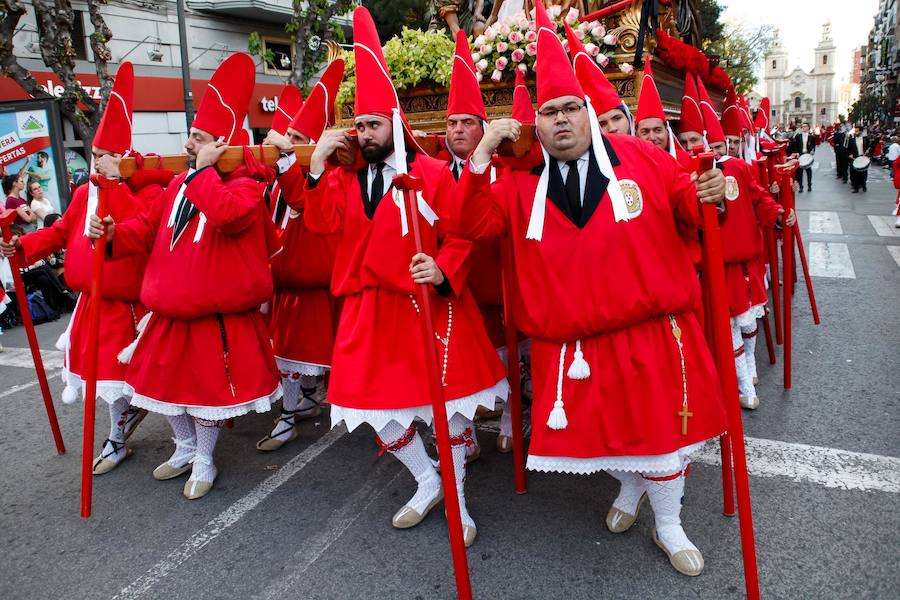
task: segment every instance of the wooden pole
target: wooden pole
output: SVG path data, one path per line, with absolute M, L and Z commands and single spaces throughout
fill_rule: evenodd
M 42 359 L 38 341 L 28 305 L 25 285 L 21 277 L 20 268 L 17 257 L 12 255 L 9 259 L 18 304 L 29 345 L 44 404 L 57 452 L 61 455 L 65 453 L 65 449 Z M 0 211 L 0 228 L 4 241 L 8 242 L 12 239 L 11 224 L 15 219 L 17 214 L 15 210 L 9 209 Z
M 817 304 L 810 275 L 804 246 L 798 222 L 793 225 L 793 231 L 796 242 L 800 260 L 804 276 L 812 313 L 814 324 L 819 325 L 821 322 L 818 311 Z
M 434 344 L 435 337 L 431 308 L 429 284 L 418 284 L 416 288 L 417 301 L 422 310 L 420 325 L 425 354 L 425 367 L 430 388 L 428 392 L 433 408 L 433 420 L 441 468 L 440 472 L 444 493 L 450 543 L 457 589 L 457 597 L 461 600 L 471 600 L 472 593 L 462 529 L 461 514 L 456 489 L 456 478 L 449 433 L 448 419 Z M 424 252 L 418 217 L 419 213 L 416 192 L 425 188 L 422 180 L 407 174 L 393 177 L 394 187 L 403 193 L 407 216 L 410 223 L 417 253 Z
M 784 343 L 783 359 L 784 365 L 783 377 L 784 381 L 784 389 L 790 389 L 792 385 L 792 301 L 794 290 L 794 227 L 786 227 L 782 230 L 783 236 L 782 240 L 783 280 L 783 313 Z M 795 162 L 779 166 L 779 170 L 782 180 L 782 203 L 786 216 L 794 206 L 794 193 L 791 184 L 796 167 Z
M 506 240 L 503 250 L 503 282 L 504 304 L 505 337 L 507 349 L 507 373 L 510 390 L 509 408 L 512 424 L 512 436 L 515 490 L 518 495 L 527 493 L 525 462 L 524 435 L 521 396 L 521 376 L 519 368 L 519 337 L 512 309 L 513 282 L 515 277 L 511 243 Z

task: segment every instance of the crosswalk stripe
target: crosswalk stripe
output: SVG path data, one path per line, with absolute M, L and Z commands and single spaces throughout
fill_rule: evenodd
M 893 223 L 895 217 L 882 215 L 867 215 L 868 219 L 878 235 L 884 237 L 900 237 L 900 229 L 894 228 Z
M 34 368 L 31 352 L 29 348 L 13 348 L 7 347 L 0 354 L 0 366 Z M 43 361 L 45 370 L 61 368 L 63 365 L 64 353 L 57 350 L 41 350 L 41 354 Z
M 843 234 L 843 230 L 840 221 L 838 213 L 833 211 L 810 211 L 809 216 L 809 232 L 820 234 Z
M 887 246 L 888 251 L 891 255 L 896 263 L 900 268 L 900 246 Z
M 812 276 L 836 278 L 846 278 L 855 279 L 855 273 L 847 244 L 843 243 L 819 242 L 809 242 L 809 271 Z

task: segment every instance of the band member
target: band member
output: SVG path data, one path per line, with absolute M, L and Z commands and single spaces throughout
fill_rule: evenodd
M 157 480 L 167 480 L 191 472 L 182 492 L 189 500 L 205 496 L 212 488 L 218 473 L 212 456 L 221 426 L 225 420 L 253 411 L 264 412 L 282 395 L 268 330 L 259 307 L 273 296 L 269 259 L 278 250 L 254 165 L 246 162 L 230 173 L 220 173 L 215 165 L 230 144 L 247 138 L 242 126 L 256 75 L 252 58 L 238 52 L 222 63 L 208 83 L 185 145 L 193 168 L 175 178 L 151 210 L 137 218 L 118 222 L 108 216 L 102 224 L 95 214 L 91 219 L 90 237 L 101 238 L 105 225 L 108 250 L 112 257 L 151 253 L 140 294 L 142 302 L 150 311 L 135 342 L 119 356 L 130 363 L 125 379 L 132 394 L 132 404 L 166 416 L 175 434 L 175 453 L 152 473 Z
M 278 147 L 282 153 L 277 165 L 278 175 L 274 187 L 277 193 L 273 208 L 273 218 L 280 232 L 283 251 L 271 259 L 275 291 L 272 301 L 270 326 L 276 360 L 284 392 L 281 411 L 271 432 L 257 443 L 257 449 L 264 452 L 276 450 L 299 435 L 297 424 L 302 420 L 318 417 L 321 411 L 316 395 L 316 380 L 330 367 L 338 313 L 337 305 L 329 289 L 330 277 L 333 270 L 338 237 L 314 234 L 304 225 L 304 189 L 307 171 L 294 159 L 293 144 L 305 144 L 319 139 L 327 126 L 335 124 L 334 101 L 344 73 L 344 61 L 338 58 L 329 65 L 303 105 L 282 128 L 272 128 L 265 141 Z
M 592 100 L 572 73 L 566 54 L 541 3 L 537 3 L 538 50 L 536 66 L 539 110 L 536 127 L 543 161 L 510 168 L 491 185 L 488 167 L 501 140 L 517 138 L 520 124 L 507 118 L 491 122 L 458 184 L 466 205 L 461 222 L 462 234 L 476 238 L 509 235 L 515 256 L 517 289 L 512 304 L 520 330 L 532 338 L 533 397 L 531 441 L 527 466 L 532 470 L 586 474 L 606 469 L 623 484 L 606 521 L 611 532 L 625 532 L 633 523 L 646 493 L 656 516 L 654 539 L 680 573 L 697 576 L 703 569 L 703 556 L 687 538 L 680 520 L 685 471 L 692 451 L 725 429 L 725 417 L 714 366 L 695 312 L 701 291 L 691 260 L 675 229 L 676 219 L 696 228 L 700 221 L 699 202 L 721 202 L 724 189 L 712 174 L 703 174 L 696 185 L 674 159 L 632 136 L 602 135 Z
M 867 185 L 868 165 L 864 168 L 855 168 L 852 163 L 856 159 L 863 156 L 867 157 L 871 157 L 871 151 L 868 138 L 859 126 L 854 126 L 846 141 L 850 182 L 853 193 L 858 193 L 861 187 L 863 192 L 867 192 Z
M 110 431 L 93 466 L 93 475 L 102 475 L 112 470 L 133 453 L 125 443 L 147 412 L 130 405 L 125 381 L 126 367 L 117 360 L 118 352 L 135 339 L 138 321 L 147 313 L 139 298 L 147 257 L 146 253 L 104 262 L 101 298 L 91 297 L 93 247 L 88 235 L 88 218 L 96 213 L 99 191 L 94 181 L 77 188 L 65 214 L 51 226 L 0 245 L 3 255 L 10 256 L 16 249 L 21 252 L 24 264 L 30 264 L 64 248 L 66 252 L 65 271 L 67 285 L 81 294 L 66 330 L 56 344 L 64 353 L 63 380 L 66 386 L 61 397 L 65 403 L 75 402 L 84 392 L 88 345 L 88 321 L 92 306 L 99 302 L 101 315 L 97 356 L 97 396 L 109 405 Z M 103 115 L 93 141 L 93 172 L 110 179 L 118 178 L 118 163 L 131 146 L 134 77 L 132 64 L 124 61 L 120 66 Z M 162 194 L 162 188 L 173 176 L 172 172 L 140 170 L 133 177 L 109 190 L 108 209 L 113 218 L 123 220 L 139 214 Z
M 815 151 L 815 142 L 814 137 L 810 132 L 808 123 L 804 122 L 801 126 L 799 131 L 794 135 L 789 146 L 788 153 L 795 153 L 799 155 L 808 154 L 812 155 Z M 812 169 L 812 165 L 798 168 L 796 172 L 795 177 L 799 184 L 798 192 L 803 193 L 803 179 L 805 174 L 807 181 L 807 191 L 811 191 Z
M 364 7 L 354 10 L 354 47 L 358 90 L 355 100 L 356 137 L 360 149 L 355 166 L 326 169 L 326 161 L 335 151 L 349 151 L 351 137 L 340 131 L 325 132 L 312 155 L 306 192 L 304 219 L 311 231 L 340 235 L 331 291 L 344 301 L 336 338 L 328 396 L 333 427 L 343 421 L 351 431 L 364 422 L 376 429 L 381 450 L 392 454 L 406 466 L 419 484 L 416 492 L 394 516 L 392 522 L 397 529 L 418 525 L 442 499 L 441 481 L 414 425 L 415 418 L 429 422 L 433 419 L 425 361 L 439 359 L 465 543 L 471 546 L 478 530 L 467 509 L 464 494 L 466 447 L 472 444 L 472 419 L 478 406 L 494 409 L 495 398 L 508 394 L 503 366 L 486 334 L 481 314 L 464 284 L 471 243 L 453 236 L 456 213 L 456 184 L 446 164 L 421 152 L 401 111 L 371 15 Z M 416 284 L 430 284 L 436 337 L 425 351 L 420 334 L 420 310 L 415 294 Z M 401 194 L 392 187 L 393 175 L 408 173 L 422 181 L 425 187 L 416 214 L 408 215 Z M 408 217 L 419 219 L 425 252 L 416 254 Z

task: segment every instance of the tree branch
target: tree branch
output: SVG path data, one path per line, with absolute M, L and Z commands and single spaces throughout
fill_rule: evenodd
M 11 78 L 29 95 L 36 98 L 51 98 L 52 96 L 44 91 L 29 71 L 20 65 L 14 53 L 14 35 L 20 19 L 26 14 L 26 10 L 22 3 L 17 0 L 1 0 L 0 5 L 4 14 L 0 22 L 0 71 L 3 75 Z
M 113 58 L 107 42 L 114 36 L 101 15 L 97 0 L 87 0 L 88 10 L 90 18 L 94 31 L 90 36 L 96 73 L 100 84 L 100 92 L 102 100 L 105 106 L 114 81 L 108 70 L 108 63 Z M 107 0 L 98 0 L 105 4 Z

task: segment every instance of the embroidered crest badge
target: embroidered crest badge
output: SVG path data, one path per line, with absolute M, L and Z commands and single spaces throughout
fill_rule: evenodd
M 637 183 L 632 180 L 622 178 L 619 182 L 625 202 L 629 218 L 635 217 L 641 214 L 643 206 L 641 190 Z
M 727 200 L 732 201 L 736 200 L 739 195 L 739 188 L 738 183 L 735 177 L 731 176 L 725 176 L 725 196 Z

